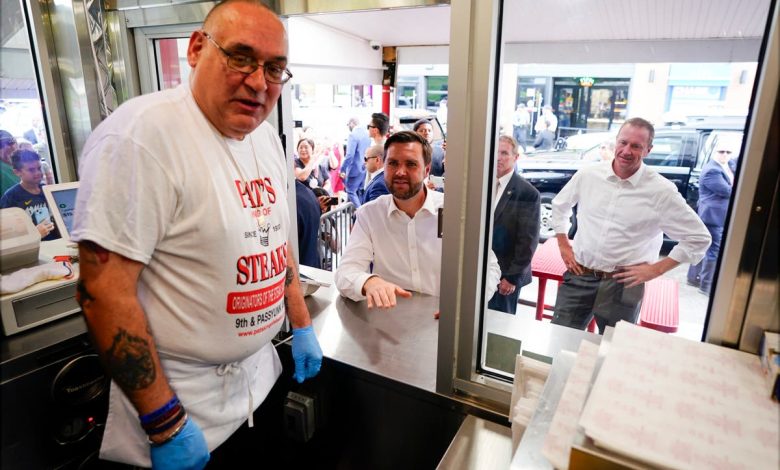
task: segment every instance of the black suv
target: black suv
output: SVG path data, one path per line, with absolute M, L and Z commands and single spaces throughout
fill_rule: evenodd
M 745 117 L 716 119 L 699 119 L 682 126 L 658 127 L 656 131 L 652 151 L 644 160 L 647 165 L 651 165 L 662 175 L 673 182 L 691 207 L 696 211 L 699 191 L 698 187 L 700 174 L 703 166 L 710 158 L 714 147 L 719 139 L 727 139 L 741 142 L 745 124 Z M 552 199 L 569 180 L 578 169 L 594 163 L 592 156 L 597 153 L 598 145 L 586 149 L 574 151 L 563 148 L 555 151 L 530 153 L 528 157 L 519 159 L 517 166 L 522 176 L 539 190 L 542 200 L 542 216 L 540 236 L 545 239 L 554 235 L 551 227 Z

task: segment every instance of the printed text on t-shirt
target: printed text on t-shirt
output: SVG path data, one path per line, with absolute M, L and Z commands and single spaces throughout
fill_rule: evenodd
M 241 201 L 244 208 L 248 207 L 255 208 L 264 206 L 264 200 L 269 204 L 274 204 L 276 201 L 276 193 L 269 177 L 255 179 L 250 181 L 245 181 L 235 180 L 235 184 Z

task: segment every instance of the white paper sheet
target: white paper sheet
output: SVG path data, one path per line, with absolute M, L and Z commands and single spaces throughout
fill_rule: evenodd
M 610 350 L 603 364 L 581 416 L 580 424 L 597 445 L 658 466 L 679 469 L 723 469 L 736 470 L 777 469 L 780 463 L 779 443 L 780 408 L 766 396 L 758 356 L 709 344 L 690 341 L 624 322 L 618 322 Z
M 578 420 L 587 396 L 593 371 L 598 357 L 599 346 L 588 341 L 582 341 L 578 350 L 577 358 L 568 378 L 547 435 L 542 448 L 542 452 L 555 468 L 563 470 L 568 469 L 572 441 L 576 433 Z

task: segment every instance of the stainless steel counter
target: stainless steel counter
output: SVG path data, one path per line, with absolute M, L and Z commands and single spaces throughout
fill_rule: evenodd
M 438 339 L 438 322 L 433 315 L 439 308 L 439 298 L 416 294 L 410 299 L 401 298 L 394 309 L 368 309 L 365 302 L 355 302 L 341 297 L 335 287 L 323 287 L 305 299 L 325 357 L 435 394 L 436 363 Z
M 397 307 L 390 309 L 368 309 L 365 301 L 356 302 L 340 297 L 335 285 L 327 288 L 323 287 L 306 299 L 317 335 L 325 356 L 336 361 L 434 393 L 435 384 L 438 338 L 438 321 L 432 316 L 439 308 L 439 298 L 416 294 L 410 299 L 399 298 Z M 522 315 L 514 315 L 488 310 L 485 317 L 485 331 L 521 340 L 523 350 L 553 358 L 562 350 L 576 351 L 582 339 L 599 344 L 601 337 L 591 333 L 538 321 L 531 317 Z M 487 345 L 483 340 L 483 355 Z

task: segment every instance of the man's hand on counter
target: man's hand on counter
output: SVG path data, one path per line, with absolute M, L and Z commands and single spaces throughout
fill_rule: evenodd
M 363 286 L 363 292 L 367 299 L 367 305 L 369 309 L 374 307 L 383 308 L 390 308 L 396 306 L 396 296 L 408 298 L 412 296 L 412 293 L 403 289 L 395 284 L 388 282 L 377 276 L 373 276 L 367 280 Z

